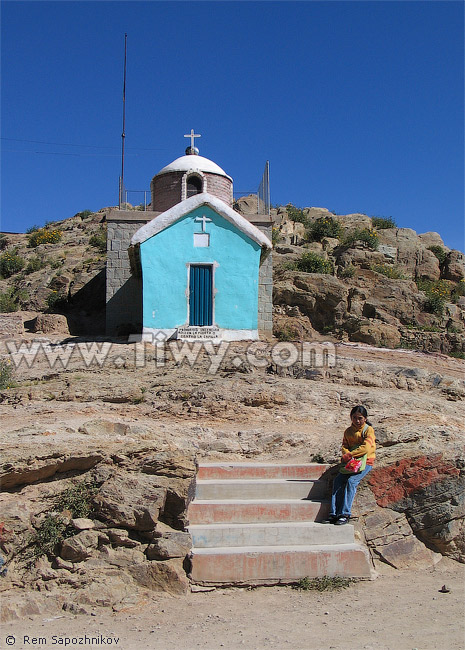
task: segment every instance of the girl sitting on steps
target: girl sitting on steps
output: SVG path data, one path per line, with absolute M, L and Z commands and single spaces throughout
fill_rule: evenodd
M 352 425 L 345 430 L 342 445 L 342 463 L 346 464 L 353 458 L 357 459 L 361 458 L 366 454 L 366 467 L 361 472 L 354 474 L 338 473 L 333 484 L 329 522 L 338 525 L 347 524 L 350 518 L 352 505 L 359 482 L 371 471 L 375 459 L 376 441 L 373 428 L 367 419 L 368 415 L 366 410 L 363 406 L 357 405 L 352 408 L 350 414 Z

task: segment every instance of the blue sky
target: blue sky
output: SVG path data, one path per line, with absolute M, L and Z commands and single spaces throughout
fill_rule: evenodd
M 32 225 L 70 217 L 79 211 L 117 204 L 120 167 L 124 33 L 128 34 L 125 185 L 129 189 L 149 189 L 152 176 L 184 152 L 190 128 L 201 134 L 200 153 L 218 163 L 234 179 L 236 192 L 257 189 L 266 159 L 270 161 L 272 203 L 327 207 L 341 214 L 354 212 L 393 217 L 399 225 L 421 232 L 438 230 L 447 246 L 464 250 L 464 6 L 462 2 L 31 2 L 2 1 L 1 230 L 23 231 Z M 138 203 L 143 197 L 134 195 L 131 202 Z

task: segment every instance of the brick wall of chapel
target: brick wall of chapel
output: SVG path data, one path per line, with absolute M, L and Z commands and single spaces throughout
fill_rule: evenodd
M 166 173 L 154 177 L 151 183 L 152 205 L 152 210 L 159 212 L 163 212 L 176 205 L 186 198 L 183 194 L 183 178 L 187 172 L 177 171 Z M 205 172 L 202 174 L 204 181 L 204 190 L 222 200 L 227 204 L 232 207 L 233 198 L 232 193 L 232 184 L 231 180 L 220 175 Z

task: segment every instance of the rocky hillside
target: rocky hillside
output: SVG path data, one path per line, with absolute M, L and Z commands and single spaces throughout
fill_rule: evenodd
M 322 337 L 392 348 L 398 347 L 440 352 L 463 358 L 465 351 L 465 258 L 461 252 L 447 248 L 437 233 L 417 234 L 409 228 L 397 228 L 392 219 L 372 218 L 362 214 L 336 215 L 323 208 L 299 208 L 290 205 L 273 209 L 274 277 L 274 334 L 282 340 L 306 340 Z M 73 217 L 24 234 L 3 234 L 0 238 L 0 313 L 22 310 L 26 330 L 47 332 L 55 329 L 77 335 L 104 334 L 105 256 L 105 208 L 96 213 L 82 212 Z M 239 200 L 234 207 L 245 214 L 255 210 L 255 199 L 245 197 Z M 62 315 L 48 318 L 41 314 Z
M 6 233 L 0 236 L 0 312 L 25 311 L 26 330 L 34 331 L 38 323 L 27 322 L 39 314 L 62 314 L 65 318 L 41 319 L 42 329 L 52 322 L 55 328 L 59 322 L 63 331 L 75 334 L 103 334 L 105 318 L 105 273 L 106 243 L 105 210 L 94 213 L 86 210 L 68 219 L 50 224 L 43 228 L 33 228 L 26 234 L 16 234 Z
M 281 338 L 307 338 L 315 335 L 314 331 L 342 340 L 366 343 L 374 346 L 442 352 L 463 358 L 465 350 L 465 258 L 461 252 L 447 248 L 438 234 L 433 232 L 417 235 L 412 229 L 396 227 L 392 219 L 372 218 L 362 214 L 335 215 L 325 209 L 309 208 L 302 210 L 289 206 L 276 210 L 274 234 L 275 244 L 275 280 L 274 284 L 275 334 Z

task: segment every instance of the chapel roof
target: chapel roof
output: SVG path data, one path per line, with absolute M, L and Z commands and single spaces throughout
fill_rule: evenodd
M 202 156 L 189 154 L 180 157 L 164 167 L 156 174 L 159 175 L 175 171 L 198 171 L 217 174 L 224 176 L 231 179 L 222 168 L 212 161 Z
M 140 244 L 160 232 L 185 215 L 203 205 L 208 205 L 220 215 L 261 246 L 268 249 L 272 249 L 272 244 L 266 235 L 241 215 L 228 206 L 224 201 L 208 193 L 200 193 L 189 198 L 174 206 L 153 219 L 138 230 L 131 239 L 131 245 Z

